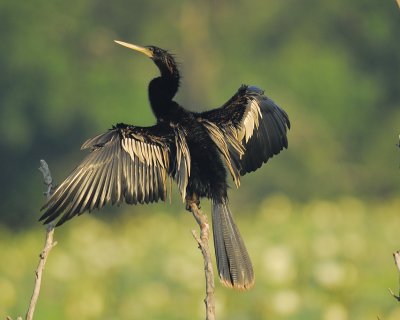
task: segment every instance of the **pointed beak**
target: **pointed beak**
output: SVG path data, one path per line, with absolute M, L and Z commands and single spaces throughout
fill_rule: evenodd
M 117 44 L 118 44 L 142 53 L 151 58 L 153 57 L 153 52 L 149 49 L 145 47 L 143 47 L 128 43 L 120 41 L 114 40 Z

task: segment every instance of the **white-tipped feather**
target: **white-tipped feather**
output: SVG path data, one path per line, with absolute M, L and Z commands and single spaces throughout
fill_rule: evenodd
M 118 204 L 125 200 L 129 203 L 147 203 L 160 200 L 165 200 L 167 191 L 167 177 L 171 170 L 169 166 L 170 148 L 162 138 L 146 134 L 143 129 L 136 131 L 135 127 L 115 128 L 86 141 L 82 146 L 83 150 L 91 147 L 92 151 L 62 184 L 58 187 L 53 196 L 44 207 L 46 211 L 42 219 L 51 220 L 62 213 L 63 215 L 59 222 L 62 223 L 75 215 L 101 207 L 107 204 Z M 179 145 L 179 156 L 181 160 L 179 166 L 175 169 L 177 173 L 175 177 L 179 182 L 181 192 L 184 198 L 190 172 L 190 155 L 183 132 L 176 129 Z

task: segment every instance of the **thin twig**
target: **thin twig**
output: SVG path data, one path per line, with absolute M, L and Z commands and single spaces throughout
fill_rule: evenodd
M 6 316 L 6 320 L 13 320 L 10 316 Z M 22 320 L 22 317 L 19 316 L 17 319 L 18 320 Z
M 400 0 L 396 0 L 397 3 L 400 9 Z
M 196 202 L 192 201 L 187 202 L 189 208 L 197 222 L 200 228 L 200 238 L 194 230 L 192 230 L 192 234 L 198 244 L 203 256 L 206 284 L 206 297 L 204 300 L 206 308 L 206 320 L 215 320 L 215 300 L 214 293 L 215 289 L 213 268 L 212 263 L 210 251 L 208 243 L 209 239 L 210 229 L 208 221 L 207 216 L 201 211 Z
M 46 235 L 44 247 L 42 251 L 39 256 L 39 261 L 38 266 L 35 272 L 35 283 L 29 307 L 25 319 L 29 320 L 33 319 L 33 316 L 40 292 L 42 276 L 43 272 L 47 259 L 48 255 L 51 250 L 57 243 L 53 240 L 54 234 L 54 225 L 48 224 L 46 227 Z M 44 182 L 47 187 L 45 194 L 48 199 L 51 195 L 53 190 L 53 182 L 49 168 L 47 164 L 44 160 L 40 160 L 40 165 L 39 169 L 43 174 Z
M 400 301 L 400 251 L 395 251 L 397 252 L 393 253 L 394 260 L 399 273 L 399 294 L 394 294 L 392 290 L 389 287 L 389 291 L 392 296 L 398 301 Z
M 398 144 L 395 145 L 400 148 L 400 133 L 399 136 L 399 140 Z M 400 162 L 399 164 L 399 169 L 400 167 Z M 400 0 L 398 0 L 399 1 L 400 3 Z M 399 6 L 400 6 L 400 5 L 399 4 Z

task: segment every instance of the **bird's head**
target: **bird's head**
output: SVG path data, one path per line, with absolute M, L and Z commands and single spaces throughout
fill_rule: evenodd
M 160 70 L 160 71 L 163 76 L 174 75 L 175 73 L 179 76 L 176 63 L 172 55 L 168 51 L 155 46 L 140 46 L 120 41 L 115 40 L 116 43 L 144 54 L 148 57 L 153 60 Z

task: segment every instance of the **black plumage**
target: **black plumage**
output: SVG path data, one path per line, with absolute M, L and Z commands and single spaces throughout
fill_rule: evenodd
M 56 225 L 58 226 L 75 216 L 94 209 L 100 209 L 105 205 L 125 202 L 129 204 L 150 203 L 166 199 L 168 178 L 175 180 L 183 199 L 189 201 L 196 201 L 204 197 L 211 199 L 213 204 L 212 211 L 213 231 L 217 265 L 221 280 L 225 285 L 241 289 L 248 289 L 254 284 L 254 277 L 252 264 L 241 236 L 228 207 L 227 188 L 227 172 L 229 171 L 236 185 L 240 185 L 240 176 L 257 169 L 270 158 L 288 146 L 286 134 L 290 124 L 287 114 L 271 100 L 258 87 L 242 85 L 233 97 L 219 108 L 200 113 L 189 112 L 172 100 L 179 87 L 180 75 L 173 56 L 164 50 L 153 46 L 142 47 L 117 41 L 121 45 L 141 52 L 151 58 L 158 67 L 161 75 L 149 83 L 149 99 L 152 110 L 157 120 L 156 125 L 149 127 L 140 127 L 119 123 L 106 132 L 88 140 L 83 144 L 82 149 L 91 149 L 91 152 L 55 191 L 53 195 L 43 207 L 44 212 L 40 220 L 49 223 L 61 216 Z

